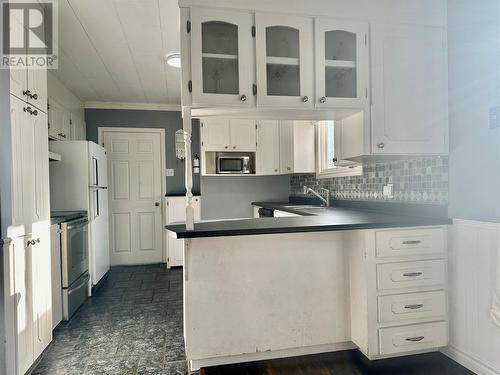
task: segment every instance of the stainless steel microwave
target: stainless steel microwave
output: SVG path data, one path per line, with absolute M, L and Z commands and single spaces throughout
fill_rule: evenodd
M 216 163 L 216 174 L 253 174 L 253 156 L 246 154 L 241 154 L 221 153 L 217 154 Z

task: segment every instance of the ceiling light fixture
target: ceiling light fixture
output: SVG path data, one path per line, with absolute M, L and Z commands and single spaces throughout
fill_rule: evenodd
M 176 68 L 180 68 L 181 66 L 181 57 L 180 53 L 171 53 L 166 55 L 166 63 L 171 66 Z

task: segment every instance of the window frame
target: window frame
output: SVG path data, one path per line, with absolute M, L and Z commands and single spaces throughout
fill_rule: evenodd
M 316 178 L 321 179 L 341 177 L 360 176 L 363 174 L 363 169 L 361 164 L 353 161 L 342 160 L 338 155 L 342 155 L 341 149 L 341 145 L 339 133 L 341 131 L 341 127 L 333 121 L 334 131 L 334 148 L 335 154 L 338 160 L 334 168 L 325 167 L 327 154 L 326 146 L 327 134 L 327 128 L 326 123 L 331 121 L 320 121 L 315 124 L 316 160 Z

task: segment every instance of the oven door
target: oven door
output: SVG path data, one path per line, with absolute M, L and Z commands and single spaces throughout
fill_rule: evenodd
M 87 218 L 81 219 L 82 218 L 62 224 L 62 246 L 61 250 L 62 266 L 62 287 L 67 288 L 83 274 L 88 271 L 88 226 L 89 222 Z

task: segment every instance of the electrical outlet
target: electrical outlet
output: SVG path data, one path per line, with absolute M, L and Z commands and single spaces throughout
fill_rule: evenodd
M 169 177 L 173 177 L 174 175 L 174 169 L 166 169 L 166 176 Z
M 392 199 L 394 198 L 393 185 L 394 184 L 388 184 L 383 187 L 383 197 L 388 199 Z

